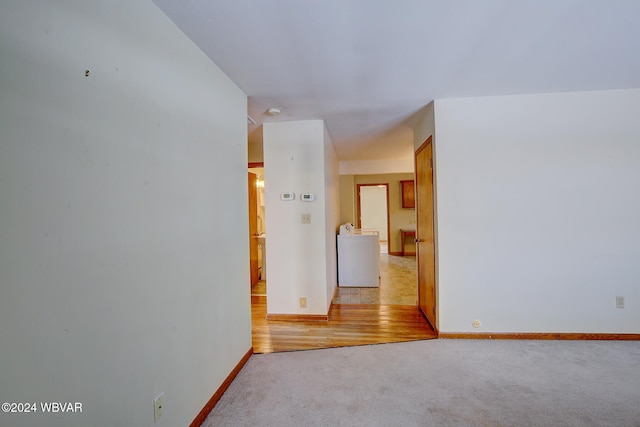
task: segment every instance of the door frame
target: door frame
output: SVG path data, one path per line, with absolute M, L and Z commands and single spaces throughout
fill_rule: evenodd
M 432 269 L 434 293 L 433 298 L 433 323 L 423 311 L 423 314 L 434 330 L 439 336 L 439 331 L 437 325 L 439 316 L 438 305 L 439 286 L 437 274 L 437 261 L 438 257 L 437 248 L 437 227 L 435 206 L 436 202 L 434 165 L 435 163 L 433 156 L 433 145 L 432 136 L 430 136 L 415 150 L 414 163 L 414 169 L 416 189 L 416 217 L 419 218 L 423 212 L 424 206 L 421 206 L 418 200 L 418 189 L 425 184 L 419 180 L 418 167 L 418 155 L 428 147 L 431 146 L 431 201 L 430 205 L 433 231 L 433 264 L 428 267 Z M 417 266 L 418 294 L 418 305 L 420 308 L 420 291 L 421 287 L 420 280 L 420 262 L 418 258 Z M 418 240 L 421 236 L 419 226 L 420 221 L 416 221 L 416 256 L 419 257 Z
M 255 272 L 253 267 L 254 257 L 257 264 L 257 252 L 258 250 L 257 245 L 257 241 L 253 242 L 257 236 L 257 234 L 251 231 L 258 231 L 256 230 L 252 230 L 250 224 L 249 237 L 250 257 L 249 257 L 251 281 L 251 288 L 258 282 L 258 276 L 254 277 Z M 264 168 L 264 162 L 248 162 L 248 169 L 257 168 Z M 251 216 L 251 209 L 249 205 L 248 208 L 249 217 Z M 252 196 L 249 188 L 248 187 L 249 200 Z M 251 223 L 252 218 L 249 218 L 249 221 Z M 267 261 L 263 259 L 262 262 L 264 263 Z M 251 200 L 247 202 L 251 205 Z
M 357 228 L 361 228 L 361 218 L 362 214 L 361 209 L 361 196 L 360 191 L 361 187 L 365 187 L 376 186 L 374 187 L 384 186 L 386 190 L 386 212 L 387 234 L 387 243 L 389 250 L 391 246 L 390 223 L 390 218 L 389 191 L 389 183 L 365 183 L 363 184 L 357 184 L 357 213 Z
M 250 255 L 249 259 L 250 271 L 250 283 L 251 287 L 255 286 L 259 280 L 258 252 L 257 231 L 257 191 L 256 187 L 257 177 L 254 173 L 248 171 L 248 199 L 249 221 L 249 243 Z

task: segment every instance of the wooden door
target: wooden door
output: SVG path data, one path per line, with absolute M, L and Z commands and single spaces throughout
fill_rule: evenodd
M 249 217 L 249 232 L 250 254 L 250 264 L 251 286 L 254 286 L 258 281 L 259 272 L 258 259 L 258 241 L 257 236 L 258 226 L 257 203 L 257 188 L 256 184 L 257 180 L 257 176 L 249 171 L 248 176 L 248 195 Z
M 418 295 L 419 307 L 434 329 L 436 329 L 436 299 L 435 276 L 435 256 L 434 223 L 433 182 L 432 139 L 430 136 L 416 152 L 415 162 L 416 178 L 416 194 L 417 216 L 416 243 L 418 286 Z

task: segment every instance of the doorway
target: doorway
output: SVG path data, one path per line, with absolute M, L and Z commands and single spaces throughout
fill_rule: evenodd
M 435 247 L 434 224 L 433 158 L 432 147 L 432 138 L 431 136 L 416 150 L 415 159 L 417 223 L 416 236 L 417 270 L 418 282 L 418 306 L 433 328 L 437 333 L 437 290 L 435 280 Z
M 266 229 L 265 214 L 264 191 L 264 168 L 262 163 L 258 164 L 249 164 L 248 193 L 250 244 L 250 261 L 251 283 L 251 291 L 252 295 L 266 295 Z
M 358 228 L 379 230 L 380 238 L 386 248 L 381 250 L 379 256 L 380 278 L 378 287 L 351 288 L 339 285 L 333 300 L 334 304 L 371 304 L 383 306 L 400 305 L 417 307 L 417 271 L 415 254 L 409 254 L 405 256 L 400 253 L 387 250 L 391 245 L 391 240 L 397 247 L 399 243 L 395 236 L 399 234 L 397 227 L 409 226 L 413 224 L 409 218 L 415 218 L 414 211 L 408 212 L 401 210 L 401 181 L 408 178 L 408 173 L 390 175 L 369 183 L 355 183 L 352 189 L 354 197 L 355 219 Z M 394 226 L 394 235 L 389 233 Z M 412 173 L 410 178 L 414 178 Z
M 389 243 L 389 183 L 382 184 L 357 184 L 357 201 L 358 221 L 357 228 L 378 231 L 380 243 L 380 253 L 388 253 Z

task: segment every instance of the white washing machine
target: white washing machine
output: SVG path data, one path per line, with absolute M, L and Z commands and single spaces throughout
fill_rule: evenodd
M 348 227 L 341 227 L 341 231 L 337 238 L 338 244 L 338 284 L 342 287 L 379 287 L 379 280 L 380 270 L 379 266 L 380 256 L 380 252 L 379 237 L 377 231 L 364 232 L 359 230 L 351 229 L 347 231 Z

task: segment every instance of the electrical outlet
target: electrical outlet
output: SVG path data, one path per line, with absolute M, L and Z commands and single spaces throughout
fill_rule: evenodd
M 307 306 L 307 301 L 306 297 L 300 297 L 299 300 L 299 304 L 300 308 L 306 308 Z
M 307 213 L 305 214 L 301 214 L 301 223 L 304 224 L 310 224 L 311 222 L 311 215 Z
M 159 394 L 154 400 L 154 423 L 159 421 L 160 417 L 161 418 L 164 406 L 164 393 Z
M 482 325 L 481 324 L 480 320 L 474 320 L 472 323 L 472 324 L 474 328 L 478 328 Z
M 616 308 L 619 309 L 624 309 L 624 296 L 616 296 Z

